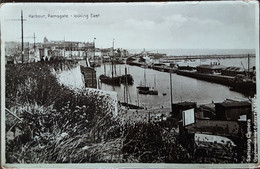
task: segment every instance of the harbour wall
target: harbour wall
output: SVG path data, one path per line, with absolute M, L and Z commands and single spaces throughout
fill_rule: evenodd
M 209 81 L 207 82 L 212 82 L 228 86 L 233 86 L 234 84 L 234 77 L 228 76 L 219 75 L 209 74 L 193 72 L 186 71 L 180 70 L 176 70 L 175 72 L 179 75 L 195 78 L 200 80 Z

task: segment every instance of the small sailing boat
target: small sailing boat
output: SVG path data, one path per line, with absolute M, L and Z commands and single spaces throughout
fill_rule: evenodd
M 137 86 L 138 92 L 139 94 L 152 95 L 158 95 L 158 91 L 153 88 L 151 90 L 149 86 L 146 86 L 146 70 L 145 72 L 146 67 L 144 70 L 144 85 L 140 84 L 142 85 Z M 154 87 L 156 86 L 155 79 L 154 80 Z
M 154 89 L 156 87 L 156 81 L 154 76 L 154 88 L 153 87 L 150 91 L 149 89 L 149 94 L 152 95 L 158 95 L 158 91 Z
M 140 83 L 139 87 L 138 85 L 137 88 L 139 90 L 139 94 L 148 94 L 148 92 L 150 88 L 151 87 L 146 86 L 146 67 L 144 67 L 144 84 Z
M 119 104 L 123 106 L 128 108 L 129 109 L 144 109 L 143 107 L 139 106 L 139 104 L 137 105 L 131 104 L 131 99 L 130 94 L 128 88 L 128 83 L 127 76 L 125 76 L 125 80 L 124 93 L 124 102 L 119 102 Z M 125 66 L 125 75 L 127 75 L 127 70 Z

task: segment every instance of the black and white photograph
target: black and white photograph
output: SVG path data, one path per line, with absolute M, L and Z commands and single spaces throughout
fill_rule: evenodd
M 259 162 L 258 149 L 257 84 L 259 80 L 259 30 L 259 5 L 257 1 L 207 2 L 151 2 L 109 3 L 9 3 L 1 5 L 1 91 L 2 165 L 12 167 L 26 166 L 28 164 L 63 164 L 64 168 L 72 164 L 94 164 L 100 167 L 107 163 L 112 167 L 118 164 L 125 167 L 160 164 L 166 164 L 168 168 L 173 164 L 222 164 L 232 164 L 254 166 Z

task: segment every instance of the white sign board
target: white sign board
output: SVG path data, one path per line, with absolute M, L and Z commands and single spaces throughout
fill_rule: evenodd
M 182 112 L 183 126 L 187 126 L 187 125 L 195 123 L 195 118 L 194 107 L 193 109 L 189 109 Z

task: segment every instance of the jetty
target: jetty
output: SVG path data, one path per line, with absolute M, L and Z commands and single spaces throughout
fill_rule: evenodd
M 219 74 L 213 74 L 199 73 L 196 71 L 180 70 L 175 70 L 176 74 L 189 77 L 195 78 L 200 80 L 209 81 L 207 82 L 212 82 L 228 86 L 232 86 L 233 81 L 234 83 L 235 78 L 231 76 L 226 76 Z

